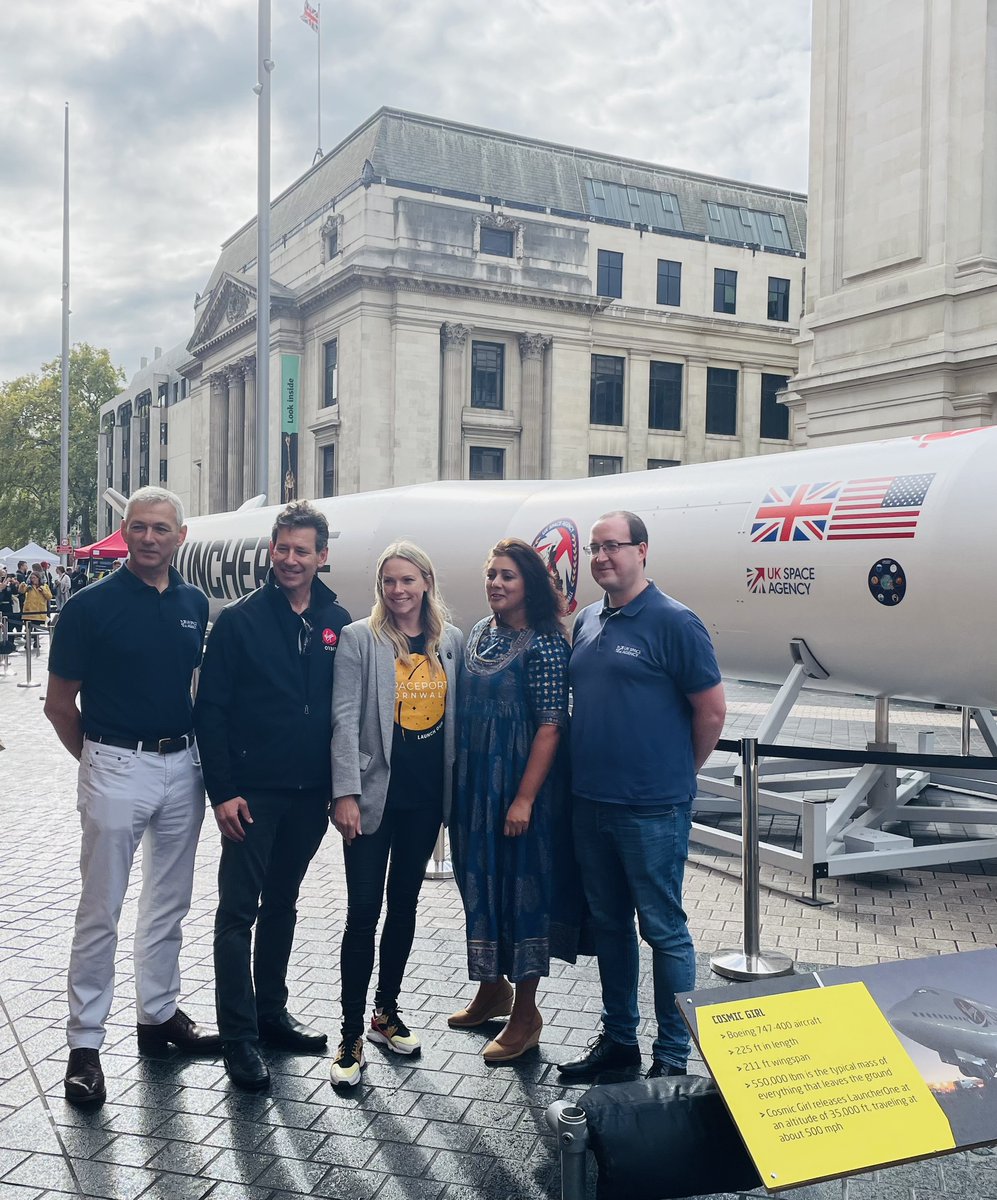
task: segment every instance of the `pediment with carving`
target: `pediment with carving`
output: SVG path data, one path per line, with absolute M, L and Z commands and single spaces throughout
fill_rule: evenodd
M 237 279 L 228 273 L 221 278 L 195 326 L 193 335 L 187 346 L 189 351 L 194 352 L 230 329 L 239 326 L 256 312 L 256 288 L 246 281 Z

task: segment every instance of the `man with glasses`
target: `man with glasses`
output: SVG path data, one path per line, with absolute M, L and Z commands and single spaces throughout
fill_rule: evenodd
M 321 1052 L 328 1038 L 288 1014 L 286 978 L 296 922 L 296 904 L 302 880 L 327 828 L 331 785 L 331 700 L 336 650 L 341 630 L 351 619 L 316 575 L 328 558 L 329 529 L 325 516 L 306 501 L 295 501 L 278 514 L 270 539 L 272 568 L 263 587 L 228 606 L 220 614 L 209 637 L 195 705 L 195 723 L 208 796 L 223 836 L 214 942 L 217 1014 L 226 1069 L 235 1086 L 260 1091 L 269 1085 L 269 1071 L 258 1049 L 261 1041 L 293 1052 Z M 251 935 L 256 924 L 255 953 L 251 956 Z
M 585 607 L 576 620 L 569 668 L 573 699 L 571 732 L 575 849 L 591 914 L 602 989 L 602 1030 L 583 1055 L 557 1068 L 564 1079 L 582 1078 L 604 1070 L 637 1067 L 642 1059 L 637 1039 L 639 963 L 635 913 L 642 938 L 651 946 L 657 1031 L 648 1078 L 685 1073 L 690 1040 L 674 1001 L 676 992 L 691 990 L 695 982 L 695 956 L 682 905 L 682 887 L 697 772 L 717 744 L 725 718 L 724 694 L 713 646 L 704 625 L 693 612 L 659 590 L 645 575 L 648 535 L 644 522 L 634 513 L 619 511 L 604 514 L 592 527 L 588 551 L 594 580 L 605 592 L 604 602 Z

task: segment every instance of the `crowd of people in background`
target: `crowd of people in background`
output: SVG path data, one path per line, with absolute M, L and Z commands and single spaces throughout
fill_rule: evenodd
M 0 656 L 10 655 L 29 637 L 35 650 L 39 646 L 38 627 L 51 623 L 59 615 L 72 594 L 121 567 L 121 561 L 116 560 L 107 567 L 89 574 L 83 561 L 70 566 L 56 565 L 53 572 L 51 562 L 45 561 L 30 564 L 25 560 L 20 560 L 13 571 L 0 563 Z

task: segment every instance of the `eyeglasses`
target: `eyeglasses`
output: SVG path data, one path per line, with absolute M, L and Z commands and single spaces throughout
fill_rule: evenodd
M 603 542 L 594 542 L 583 547 L 585 553 L 590 556 L 595 557 L 602 551 L 611 556 L 616 555 L 621 548 L 627 546 L 636 546 L 640 544 L 632 541 L 623 542 L 611 540 Z

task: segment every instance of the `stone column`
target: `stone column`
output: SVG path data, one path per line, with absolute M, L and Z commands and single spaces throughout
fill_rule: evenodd
M 543 368 L 544 352 L 551 341 L 550 337 L 537 333 L 523 333 L 519 336 L 522 376 L 522 427 L 520 451 L 520 478 L 537 479 L 542 478 L 543 448 Z
M 464 354 L 469 328 L 458 323 L 444 322 L 441 328 L 441 340 L 443 355 L 442 407 L 440 430 L 440 479 L 461 479 L 463 475 L 462 446 L 462 418 L 464 378 Z
M 138 405 L 133 403 L 132 415 L 129 427 L 130 451 L 130 485 L 129 494 L 137 490 L 141 485 L 140 467 L 141 445 L 141 429 L 142 421 Z
M 248 356 L 240 362 L 244 375 L 244 401 L 245 419 L 243 445 L 244 456 L 243 461 L 243 476 L 244 500 L 258 493 L 255 486 L 256 474 L 256 408 L 255 385 L 255 357 Z
M 227 473 L 227 508 L 236 509 L 246 498 L 243 481 L 244 445 L 246 419 L 245 408 L 245 386 L 243 370 L 238 364 L 226 370 L 229 393 L 229 427 Z
M 227 504 L 227 477 L 229 424 L 228 419 L 228 385 L 224 373 L 218 372 L 209 376 L 208 467 L 208 511 L 212 513 L 225 512 Z
M 697 463 L 705 461 L 706 429 L 706 405 L 707 359 L 689 358 L 685 372 L 685 394 L 683 408 L 686 439 L 686 463 Z
M 740 380 L 739 396 L 740 414 L 740 425 L 742 445 L 741 454 L 746 457 L 760 455 L 761 381 L 761 372 L 754 368 L 746 367 L 741 363 L 739 372 Z
M 119 412 L 115 411 L 113 418 L 113 424 L 110 431 L 112 447 L 112 479 L 111 486 L 120 493 L 122 484 L 122 429 Z

